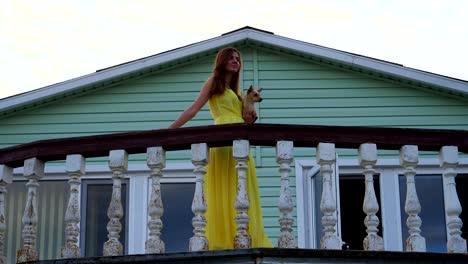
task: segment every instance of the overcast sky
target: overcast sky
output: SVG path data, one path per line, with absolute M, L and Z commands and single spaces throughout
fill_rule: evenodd
M 468 81 L 468 1 L 460 0 L 357 0 L 337 1 L 289 0 L 283 1 L 267 0 L 263 1 L 245 0 L 228 1 L 180 0 L 121 0 L 103 1 L 78 0 L 74 1 L 56 0 L 25 1 L 21 0 L 0 0 L 0 65 L 1 75 L 0 98 L 9 96 L 50 85 L 94 72 L 100 69 L 208 39 L 245 26 L 249 26 L 273 32 L 278 35 L 332 48 L 402 64 L 406 66 Z

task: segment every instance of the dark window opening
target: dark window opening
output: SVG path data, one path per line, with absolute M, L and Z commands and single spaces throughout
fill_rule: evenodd
M 353 250 L 362 250 L 364 238 L 367 236 L 366 229 L 364 222 L 366 215 L 363 210 L 363 204 L 365 192 L 365 177 L 362 175 L 355 175 L 349 176 L 341 176 L 339 181 L 340 187 L 341 230 L 342 240 L 345 244 L 344 247 Z M 382 226 L 380 194 L 380 188 L 378 176 L 373 176 L 374 182 L 374 188 L 378 204 L 379 204 L 379 210 L 376 215 L 379 218 L 378 235 L 382 237 Z

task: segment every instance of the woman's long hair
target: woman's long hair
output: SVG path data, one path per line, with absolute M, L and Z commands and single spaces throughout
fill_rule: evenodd
M 230 87 L 239 98 L 241 100 L 239 84 L 239 73 L 242 67 L 241 59 L 241 55 L 239 51 L 235 48 L 231 47 L 227 47 L 220 50 L 217 55 L 215 61 L 213 72 L 213 86 L 211 91 L 211 95 L 224 94 L 226 87 L 226 85 Z M 225 82 L 226 70 L 226 66 L 228 63 L 231 56 L 235 51 L 239 56 L 240 61 L 239 67 L 239 71 L 233 74 L 232 78 L 230 83 L 226 84 Z

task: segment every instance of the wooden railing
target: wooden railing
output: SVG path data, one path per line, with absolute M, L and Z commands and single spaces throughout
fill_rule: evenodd
M 447 244 L 448 252 L 467 252 L 466 240 L 461 237 L 462 222 L 459 217 L 461 209 L 455 187 L 456 168 L 458 161 L 458 151 L 468 153 L 468 131 L 361 127 L 286 125 L 264 124 L 230 124 L 224 125 L 155 130 L 71 138 L 46 140 L 0 149 L 0 262 L 5 262 L 3 247 L 6 230 L 4 202 L 8 184 L 12 182 L 13 168 L 23 167 L 28 193 L 23 220 L 23 246 L 18 252 L 18 262 L 37 260 L 38 254 L 36 242 L 37 212 L 37 188 L 44 175 L 44 162 L 66 160 L 66 170 L 69 176 L 70 195 L 66 212 L 65 244 L 61 254 L 65 258 L 81 257 L 78 243 L 80 214 L 78 196 L 80 178 L 85 172 L 85 158 L 109 156 L 109 166 L 112 172 L 113 187 L 112 198 L 109 207 L 108 241 L 104 245 L 103 255 L 110 256 L 123 254 L 122 246 L 118 239 L 121 230 L 120 221 L 123 213 L 120 189 L 123 176 L 127 170 L 128 154 L 147 153 L 147 163 L 152 181 L 151 196 L 148 208 L 148 226 L 149 234 L 146 244 L 146 253 L 164 253 L 164 243 L 161 238 L 163 204 L 160 189 L 160 180 L 166 163 L 165 156 L 166 151 L 191 149 L 196 178 L 195 193 L 192 204 L 194 233 L 189 246 L 190 251 L 207 250 L 208 241 L 204 235 L 206 222 L 204 216 L 207 209 L 204 201 L 203 182 L 210 147 L 233 146 L 234 157 L 237 161 L 239 192 L 234 206 L 238 213 L 236 220 L 238 227 L 239 247 L 248 247 L 247 230 L 248 218 L 244 217 L 249 204 L 245 188 L 245 162 L 249 155 L 250 145 L 265 146 L 275 146 L 280 175 L 279 220 L 281 226 L 278 247 L 297 247 L 292 231 L 293 219 L 292 215 L 293 205 L 289 185 L 290 164 L 293 160 L 293 147 L 317 147 L 317 162 L 320 166 L 323 179 L 323 189 L 320 207 L 322 214 L 323 234 L 321 244 L 322 249 L 341 249 L 342 241 L 336 235 L 336 198 L 332 188 L 331 178 L 335 161 L 335 148 L 347 148 L 358 149 L 359 160 L 366 183 L 363 211 L 367 214 L 365 221 L 367 236 L 363 242 L 365 250 L 383 250 L 383 240 L 378 234 L 379 219 L 376 214 L 379 208 L 373 184 L 374 166 L 377 161 L 377 146 L 381 149 L 400 151 L 400 159 L 407 182 L 407 194 L 405 210 L 408 215 L 408 226 L 410 235 L 407 240 L 407 251 L 425 251 L 425 239 L 420 233 L 421 220 L 418 215 L 421 210 L 414 181 L 419 150 L 428 151 L 439 151 L 445 186 L 445 209 L 448 217 L 447 226 L 449 237 Z

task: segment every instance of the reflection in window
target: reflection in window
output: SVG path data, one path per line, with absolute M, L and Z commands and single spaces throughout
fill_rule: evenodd
M 163 183 L 161 186 L 161 192 L 164 209 L 164 213 L 162 217 L 163 225 L 161 238 L 165 243 L 165 248 L 167 253 L 174 252 L 187 252 L 189 247 L 189 241 L 193 234 L 192 218 L 194 216 L 192 212 L 191 207 L 195 189 L 195 183 Z
M 104 243 L 108 240 L 107 234 L 108 236 L 107 226 L 109 219 L 107 215 L 107 211 L 112 197 L 112 181 L 108 180 L 83 180 L 82 189 L 82 210 L 81 235 L 80 239 L 81 243 L 81 249 L 84 250 L 84 256 L 102 256 Z M 119 240 L 122 244 L 124 249 L 124 255 L 127 251 L 127 245 L 126 240 L 127 234 L 128 212 L 127 185 L 128 180 L 122 181 L 121 196 L 124 214 L 122 219 L 120 220 L 122 227 Z
M 422 221 L 421 234 L 426 240 L 426 250 L 429 252 L 447 252 L 446 240 L 445 219 L 444 201 L 442 179 L 442 175 L 416 175 L 415 178 L 416 189 L 421 207 L 421 211 L 419 216 Z M 400 175 L 399 179 L 400 191 L 400 204 L 402 229 L 403 245 L 406 245 L 406 240 L 409 234 L 406 222 L 408 216 L 405 211 L 406 191 L 407 189 L 405 176 Z M 406 250 L 406 246 L 404 246 L 402 250 Z
M 60 258 L 61 248 L 64 243 L 64 230 L 65 226 L 64 217 L 67 205 L 69 193 L 69 187 L 66 181 L 48 181 L 40 180 L 37 192 L 38 215 L 37 236 L 36 242 L 40 260 L 53 259 Z M 5 253 L 8 263 L 16 263 L 16 251 L 22 247 L 22 242 L 21 233 L 23 228 L 22 219 L 27 198 L 27 192 L 26 181 L 15 181 L 7 186 L 6 203 L 7 231 L 5 237 Z

